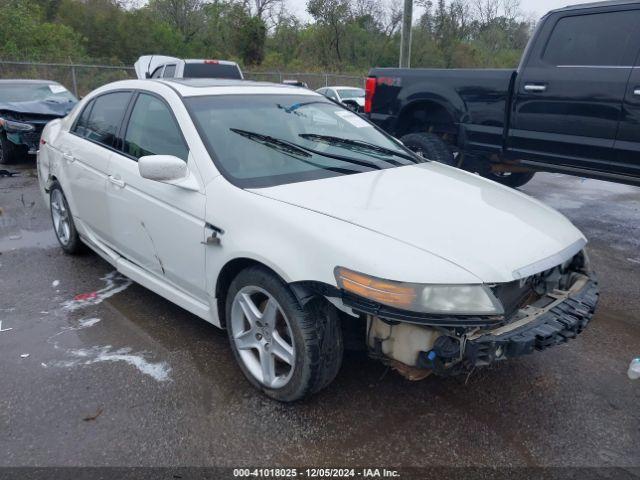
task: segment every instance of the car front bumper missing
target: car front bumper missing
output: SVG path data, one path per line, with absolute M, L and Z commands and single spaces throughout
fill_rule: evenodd
M 587 258 L 582 256 L 581 265 L 565 273 L 567 280 L 565 289 L 554 288 L 517 310 L 507 318 L 486 317 L 462 318 L 456 326 L 454 318 L 419 318 L 412 314 L 399 315 L 400 311 L 390 311 L 386 308 L 372 309 L 370 304 L 362 300 L 357 301 L 343 296 L 343 301 L 357 311 L 367 315 L 367 342 L 371 355 L 392 366 L 409 378 L 424 376 L 418 373 L 427 371 L 441 375 L 453 375 L 515 357 L 528 354 L 567 342 L 582 332 L 593 317 L 598 302 L 599 294 L 597 278 L 589 268 Z

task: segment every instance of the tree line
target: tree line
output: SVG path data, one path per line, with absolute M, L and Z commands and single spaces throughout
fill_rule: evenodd
M 143 3 L 138 0 L 0 0 L 0 59 L 13 60 L 102 63 L 131 65 L 140 55 L 156 53 L 187 58 L 215 58 L 236 60 L 245 68 L 268 70 L 349 72 L 363 74 L 372 66 L 396 66 L 398 61 L 403 2 L 399 0 L 308 0 L 305 6 L 311 20 L 303 21 L 288 10 L 284 0 L 149 0 Z M 515 67 L 535 23 L 523 15 L 517 0 L 416 0 L 416 15 L 413 28 L 412 67 Z

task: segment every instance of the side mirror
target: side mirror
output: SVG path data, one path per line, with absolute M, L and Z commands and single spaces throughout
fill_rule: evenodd
M 185 161 L 177 157 L 170 155 L 150 155 L 141 157 L 138 161 L 138 167 L 141 177 L 150 180 L 173 185 L 191 190 L 198 190 L 199 188 L 197 181 L 190 173 Z

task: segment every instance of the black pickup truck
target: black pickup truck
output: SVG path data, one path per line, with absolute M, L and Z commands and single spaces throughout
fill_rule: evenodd
M 521 186 L 532 178 L 535 171 L 553 171 L 640 185 L 640 1 L 619 0 L 572 6 L 552 11 L 541 19 L 516 70 L 490 69 L 411 69 L 375 68 L 370 71 L 366 84 L 365 112 L 370 120 L 428 158 L 457 166 L 514 187 Z

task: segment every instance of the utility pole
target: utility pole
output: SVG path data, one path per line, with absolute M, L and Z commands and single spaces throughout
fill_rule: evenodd
M 404 0 L 404 8 L 402 29 L 401 34 L 400 57 L 399 64 L 400 68 L 410 68 L 411 44 L 411 40 L 413 0 Z

